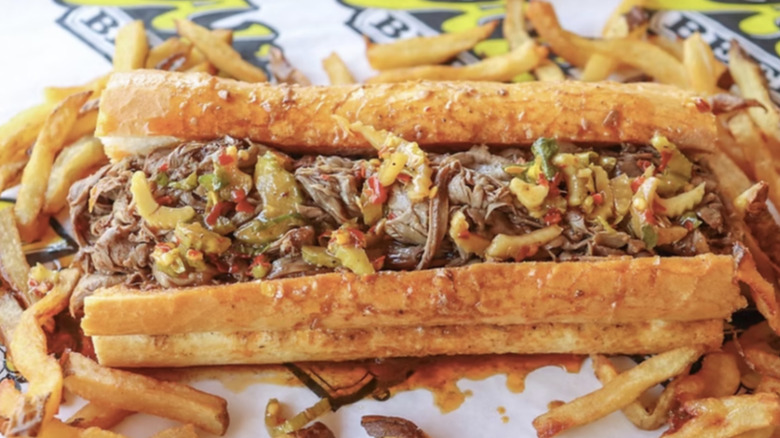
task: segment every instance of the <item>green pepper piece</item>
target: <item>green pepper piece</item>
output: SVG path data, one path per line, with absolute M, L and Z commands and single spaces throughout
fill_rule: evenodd
M 552 159 L 558 152 L 558 146 L 555 139 L 545 138 L 538 138 L 532 145 L 531 150 L 536 159 L 539 160 L 544 174 L 548 181 L 553 180 L 558 170 L 556 166 L 552 164 Z
M 169 186 L 174 189 L 186 191 L 192 191 L 197 187 L 198 183 L 198 177 L 197 172 L 192 172 L 188 177 L 182 180 L 170 182 Z
M 263 217 L 258 218 L 251 221 L 239 228 L 234 234 L 235 238 L 244 243 L 258 245 L 263 245 L 274 241 L 281 237 L 283 234 L 293 228 L 300 226 L 304 224 L 299 214 L 288 214 L 286 215 L 270 219 Z
M 284 169 L 279 160 L 273 153 L 267 152 L 257 160 L 254 177 L 255 185 L 263 201 L 264 216 L 270 219 L 292 214 L 297 212 L 297 206 L 303 203 L 303 197 L 293 174 Z
M 214 254 L 218 255 L 224 253 L 231 246 L 231 240 L 216 233 L 208 230 L 198 223 L 187 224 L 178 223 L 174 232 L 175 236 L 179 239 L 180 245 L 187 249 L 192 248 L 208 254 Z

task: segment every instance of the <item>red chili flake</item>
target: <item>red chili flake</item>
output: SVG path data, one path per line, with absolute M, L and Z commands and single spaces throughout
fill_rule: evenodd
M 378 179 L 377 175 L 373 175 L 367 180 L 370 192 L 368 201 L 373 204 L 382 204 L 387 201 L 388 195 L 388 191 L 386 187 L 382 186 Z
M 246 194 L 244 190 L 242 189 L 235 189 L 231 191 L 230 196 L 231 194 L 231 199 L 235 202 L 240 202 L 246 198 Z
M 161 205 L 168 206 L 174 203 L 174 198 L 169 195 L 166 195 L 156 198 L 156 202 Z
M 600 192 L 592 195 L 593 200 L 595 205 L 602 205 L 604 201 L 603 196 L 601 192 Z
M 552 225 L 561 222 L 562 218 L 561 213 L 559 210 L 553 208 L 548 210 L 543 219 L 546 225 Z
M 513 254 L 513 259 L 518 262 L 523 260 L 534 255 L 538 252 L 538 246 L 536 245 L 522 248 L 514 255 Z
M 458 232 L 458 237 L 462 239 L 467 239 L 470 237 L 471 233 L 467 230 L 464 230 L 459 233 Z
M 161 164 L 158 169 L 158 172 L 167 172 L 169 168 L 169 166 L 167 162 Z
M 262 255 L 255 256 L 252 261 L 252 262 L 249 267 L 250 270 L 255 267 L 258 266 L 270 267 L 270 264 L 265 256 L 266 255 L 260 254 Z
M 664 213 L 666 211 L 665 207 L 657 202 L 654 202 L 653 205 L 652 209 L 654 212 L 656 211 L 660 213 Z
M 162 252 L 162 253 L 166 253 L 170 251 L 172 249 L 166 244 L 160 243 L 156 245 L 155 244 L 155 249 L 156 249 Z
M 39 284 L 35 279 L 29 278 L 28 281 L 28 285 L 30 288 L 34 288 L 38 286 Z
M 550 182 L 547 179 L 545 175 L 546 174 L 540 173 L 538 176 L 537 180 L 537 184 L 545 187 L 549 187 L 550 186 Z
M 241 200 L 241 201 L 237 203 L 235 209 L 237 212 L 244 213 L 253 213 L 255 209 L 253 205 L 247 201 L 245 200 Z
M 636 161 L 638 166 L 642 171 L 646 171 L 652 164 L 649 160 L 640 159 Z
M 375 270 L 380 270 L 383 266 L 386 256 L 383 255 L 375 259 L 371 262 Z
M 412 179 L 411 175 L 410 175 L 406 173 L 400 173 L 397 177 L 398 180 L 405 184 L 409 183 Z
M 356 228 L 348 228 L 347 230 L 349 234 L 352 239 L 352 243 L 357 246 L 364 247 L 366 243 L 365 234 Z
M 234 263 L 230 265 L 228 269 L 228 273 L 233 274 L 237 273 L 241 271 L 241 265 L 238 263 Z
M 367 172 L 366 163 L 362 161 L 358 171 L 358 177 L 361 179 L 365 179 L 367 175 Z
M 236 161 L 234 157 L 225 153 L 223 153 L 219 155 L 218 160 L 219 164 L 223 166 L 227 166 L 232 164 Z
M 216 225 L 218 218 L 228 212 L 233 207 L 232 203 L 224 201 L 220 201 L 213 207 L 205 219 L 206 224 L 212 226 Z
M 655 217 L 654 213 L 652 209 L 648 208 L 644 213 L 645 219 L 647 223 L 653 225 L 657 225 L 658 223 L 657 219 Z
M 673 155 L 672 151 L 667 151 L 665 150 L 661 152 L 661 161 L 657 169 L 658 172 L 662 172 L 665 170 L 669 163 Z
M 554 177 L 552 181 L 552 182 L 549 183 L 549 195 L 553 197 L 557 196 L 561 193 L 560 192 L 559 186 L 562 181 L 562 174 L 559 172 L 557 172 Z
M 203 254 L 199 251 L 194 249 L 188 249 L 187 252 L 187 257 L 192 259 L 197 258 L 198 258 Z
M 645 176 L 639 176 L 641 177 L 637 177 L 634 181 L 632 181 L 630 186 L 633 192 L 636 193 L 641 185 L 643 184 L 645 180 Z

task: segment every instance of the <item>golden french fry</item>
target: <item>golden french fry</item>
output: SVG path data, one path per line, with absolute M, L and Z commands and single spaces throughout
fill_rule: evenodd
M 31 304 L 35 301 L 28 293 L 28 277 L 30 269 L 23 250 L 20 236 L 16 224 L 13 212 L 10 208 L 0 209 L 0 275 L 16 292 L 27 306 Z
M 232 45 L 233 41 L 233 31 L 230 29 L 212 29 L 211 32 L 213 36 L 222 40 L 228 44 Z
M 0 425 L 4 426 L 4 423 L 11 418 L 17 405 L 22 399 L 22 395 L 16 387 L 13 379 L 7 378 L 0 382 L 0 418 L 2 418 Z M 5 427 L 0 427 L 0 430 L 5 430 Z
M 120 28 L 116 36 L 113 60 L 113 65 L 114 71 L 128 71 L 143 68 L 149 50 L 146 33 L 142 20 L 136 20 L 127 24 Z
M 184 71 L 189 72 L 200 72 L 207 73 L 215 76 L 218 72 L 216 68 L 209 61 L 204 61 L 189 68 Z
M 756 258 L 760 256 L 767 257 L 756 244 L 752 243 L 749 251 L 739 246 L 735 247 L 735 257 L 739 261 L 736 273 L 736 278 L 749 286 L 751 291 L 751 296 L 755 302 L 757 308 L 767 321 L 769 325 L 775 333 L 780 333 L 780 306 L 775 288 L 758 270 Z M 745 237 L 747 243 L 753 237 L 748 234 Z M 772 263 L 766 261 L 763 263 Z
M 563 72 L 559 66 L 555 63 L 549 60 L 544 60 L 532 71 L 537 79 L 537 80 L 545 82 L 552 82 L 561 81 L 565 80 L 565 76 Z
M 274 77 L 275 77 L 278 83 L 283 83 L 305 85 L 311 85 L 310 80 L 301 72 L 297 69 L 293 67 L 285 57 L 280 49 L 274 47 L 269 50 L 269 69 Z
M 21 160 L 8 162 L 6 163 L 0 164 L 0 192 L 19 183 L 22 172 L 28 160 L 27 160 L 26 154 Z
M 698 398 L 731 396 L 735 394 L 740 384 L 740 373 L 736 355 L 722 352 L 714 352 L 706 355 L 703 360 L 701 369 L 695 374 L 680 377 L 676 389 L 677 399 L 681 402 Z
M 170 428 L 162 431 L 154 435 L 152 438 L 197 438 L 197 434 L 195 428 L 192 424 L 188 424 L 178 427 Z
M 94 107 L 85 112 L 83 106 L 76 121 L 66 137 L 64 144 L 68 145 L 86 136 L 92 136 L 94 133 L 97 121 L 98 112 L 98 108 Z
M 322 60 L 323 67 L 327 74 L 332 85 L 351 84 L 356 82 L 344 61 L 339 56 L 336 52 L 332 52 L 329 56 Z
M 0 296 L 0 341 L 2 341 L 3 345 L 8 345 L 12 338 L 13 333 L 20 321 L 23 310 L 14 297 L 9 291 L 3 290 Z
M 27 109 L 14 116 L 10 120 L 0 127 L 0 163 L 6 164 L 12 161 L 19 161 L 25 158 L 29 147 L 33 144 L 40 131 L 47 117 L 55 106 L 55 104 L 47 102 Z
M 700 33 L 696 32 L 684 40 L 683 45 L 683 64 L 686 70 L 691 88 L 695 91 L 706 95 L 715 94 L 719 91 L 717 84 L 718 78 L 715 74 L 715 63 L 717 62 L 709 45 L 702 38 Z
M 539 1 L 528 4 L 527 15 L 542 38 L 546 40 L 554 52 L 576 66 L 583 67 L 594 53 L 602 53 L 616 59 L 621 63 L 632 66 L 651 76 L 658 81 L 683 87 L 687 86 L 687 78 L 682 63 L 658 47 L 645 41 L 625 39 L 597 40 L 590 40 L 562 29 L 553 8 L 549 3 Z
M 17 220 L 17 224 L 23 237 L 27 241 L 31 241 L 38 237 L 43 230 L 35 225 L 40 219 L 39 215 L 43 205 L 47 179 L 40 176 L 49 174 L 56 154 L 61 150 L 65 143 L 66 137 L 76 122 L 80 108 L 84 104 L 91 94 L 91 89 L 68 97 L 48 117 L 34 145 L 30 159 L 22 174 L 22 182 L 14 209 Z
M 150 69 L 160 68 L 161 63 L 172 56 L 178 54 L 188 56 L 192 48 L 191 44 L 182 40 L 177 37 L 170 37 L 158 45 L 150 49 L 145 62 L 145 68 Z
M 768 90 L 765 77 L 758 65 L 749 58 L 735 41 L 732 41 L 729 53 L 729 70 L 740 91 L 742 97 L 755 100 L 762 104 L 764 108 L 756 107 L 747 109 L 750 116 L 768 138 L 780 143 L 780 111 L 773 101 Z M 772 150 L 774 157 L 780 156 L 780 150 Z
M 427 37 L 418 37 L 400 40 L 385 44 L 377 44 L 367 43 L 366 53 L 370 64 L 374 69 L 382 71 L 419 66 L 440 64 L 454 57 L 461 52 L 470 49 L 493 33 L 498 23 L 494 21 L 484 25 L 468 29 L 462 32 L 448 33 Z
M 718 131 L 716 143 L 719 150 L 728 156 L 739 168 L 746 175 L 753 180 L 755 180 L 752 163 L 748 162 L 742 146 L 734 136 L 729 127 L 731 114 L 721 114 L 716 117 L 716 124 Z M 749 117 L 744 113 L 744 117 Z
M 67 200 L 67 195 L 71 185 L 88 174 L 93 169 L 97 166 L 107 163 L 108 159 L 104 153 L 102 143 L 96 137 L 83 137 L 82 139 L 63 149 L 57 157 L 49 175 L 43 211 L 48 214 L 55 214 L 65 207 Z
M 527 31 L 523 9 L 525 8 L 525 0 L 507 0 L 506 5 L 506 14 L 503 23 L 503 34 L 509 45 L 510 49 L 518 48 L 531 38 Z
M 677 403 L 675 396 L 675 390 L 677 379 L 665 388 L 655 404 L 649 411 L 638 398 L 623 408 L 622 411 L 627 418 L 638 428 L 644 430 L 655 430 L 663 426 L 667 421 L 671 411 Z M 591 357 L 595 374 L 602 384 L 608 383 L 618 376 L 618 372 L 610 360 L 601 355 L 595 355 Z
M 721 438 L 728 438 L 743 433 L 772 426 L 780 423 L 780 399 L 777 394 L 761 393 L 749 395 L 741 395 L 719 398 L 707 398 L 688 401 L 683 404 L 683 410 L 692 417 L 671 433 L 666 433 L 664 437 L 675 438 L 692 438 L 696 437 Z
M 75 413 L 67 420 L 67 424 L 75 427 L 84 428 L 96 427 L 104 429 L 109 429 L 117 425 L 128 416 L 134 414 L 132 412 L 116 408 L 106 405 L 101 405 L 90 402 L 85 405 Z
M 58 410 L 61 398 L 63 383 L 63 375 L 59 362 L 48 354 L 46 335 L 41 327 L 54 316 L 67 307 L 69 297 L 79 277 L 79 272 L 74 269 L 67 269 L 60 272 L 52 290 L 42 299 L 23 312 L 9 346 L 13 362 L 18 370 L 29 381 L 29 386 L 21 402 L 17 405 L 6 432 L 6 436 L 34 436 L 40 429 L 42 424 L 50 421 Z
M 83 430 L 75 427 L 69 426 L 56 419 L 45 422 L 36 438 L 80 438 L 82 434 Z
M 746 361 L 755 371 L 764 376 L 780 379 L 780 356 L 766 344 L 754 344 L 743 348 L 744 357 Z
M 680 38 L 672 39 L 668 38 L 662 35 L 651 35 L 648 37 L 648 41 L 657 46 L 676 58 L 677 60 L 682 61 L 684 56 L 683 40 L 679 39 Z
M 159 381 L 153 378 L 101 366 L 95 362 L 77 353 L 71 353 L 64 368 L 65 376 L 64 384 L 67 389 L 83 398 L 96 403 L 110 405 L 116 408 L 137 412 L 142 412 L 192 424 L 208 432 L 221 435 L 225 432 L 229 421 L 225 399 L 208 394 L 179 383 Z
M 119 434 L 111 431 L 102 429 L 95 427 L 91 427 L 84 430 L 79 433 L 79 438 L 125 438 L 124 435 Z
M 625 14 L 634 7 L 642 7 L 644 0 L 623 0 L 613 12 L 602 30 L 602 36 L 605 38 L 622 38 L 629 37 L 639 39 L 646 33 L 646 25 L 631 31 Z M 605 80 L 619 67 L 619 62 L 613 58 L 601 53 L 595 53 L 588 60 L 583 70 L 581 80 L 586 81 L 596 81 Z
M 638 398 L 644 392 L 651 387 L 681 373 L 702 354 L 704 348 L 684 347 L 659 354 L 620 374 L 600 389 L 560 406 L 555 407 L 546 413 L 534 419 L 533 425 L 537 432 L 539 438 L 549 438 L 565 430 L 592 422 L 628 405 Z
M 190 40 L 193 44 L 205 54 L 206 58 L 219 69 L 225 71 L 232 76 L 240 80 L 248 82 L 263 82 L 267 81 L 267 77 L 262 70 L 242 59 L 241 55 L 233 49 L 231 45 L 218 37 L 216 37 L 207 29 L 187 20 L 177 20 L 176 23 L 177 30 L 181 36 L 185 37 Z
M 772 153 L 769 145 L 762 137 L 756 126 L 749 116 L 746 113 L 742 112 L 733 116 L 728 122 L 728 128 L 744 154 L 746 162 L 750 163 L 751 167 L 751 172 L 756 180 L 764 181 L 770 186 L 769 197 L 775 206 L 780 206 L 780 176 L 775 168 Z
M 388 82 L 399 82 L 418 79 L 437 80 L 463 80 L 486 81 L 509 81 L 519 74 L 530 71 L 546 58 L 547 54 L 545 49 L 536 45 L 533 41 L 529 41 L 525 45 L 506 54 L 485 59 L 477 63 L 460 67 L 448 66 L 424 66 L 384 71 L 368 80 L 369 83 Z
M 64 87 L 46 87 L 43 92 L 45 100 L 51 104 L 55 104 L 61 102 L 69 96 L 75 94 L 88 90 L 93 90 L 92 98 L 98 98 L 110 78 L 111 73 L 108 73 L 80 86 Z

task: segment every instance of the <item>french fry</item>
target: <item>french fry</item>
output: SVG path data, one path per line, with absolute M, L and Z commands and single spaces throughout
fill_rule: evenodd
M 639 399 L 635 400 L 623 408 L 622 411 L 627 418 L 638 428 L 644 430 L 655 430 L 661 427 L 667 422 L 670 412 L 677 403 L 675 396 L 676 380 L 665 388 L 655 404 L 649 412 Z M 591 357 L 596 376 L 602 384 L 608 383 L 618 376 L 618 372 L 610 360 L 604 356 L 600 355 L 595 355 Z
M 638 38 L 646 33 L 646 26 L 630 31 L 627 19 L 624 15 L 632 8 L 636 6 L 642 6 L 644 0 L 624 0 L 613 12 L 602 30 L 602 36 L 605 38 L 623 38 L 628 37 L 630 33 L 632 38 Z M 586 81 L 598 81 L 607 79 L 619 66 L 619 62 L 613 58 L 601 53 L 595 53 L 588 60 L 583 70 L 581 80 Z
M 23 251 L 21 240 L 16 224 L 13 212 L 10 208 L 0 210 L 0 276 L 13 288 L 23 301 L 27 307 L 35 301 L 28 293 L 28 277 L 30 269 Z
M 375 44 L 367 42 L 366 54 L 370 65 L 375 69 L 381 71 L 427 65 L 441 64 L 454 57 L 458 54 L 473 47 L 481 41 L 489 37 L 499 24 L 495 21 L 459 32 L 442 34 L 434 36 L 404 39 L 385 44 Z
M 544 60 L 532 71 L 537 79 L 537 80 L 545 82 L 552 82 L 561 81 L 565 80 L 565 76 L 563 72 L 559 66 L 553 62 L 549 60 Z
M 526 26 L 524 12 L 525 4 L 525 0 L 507 0 L 506 5 L 506 14 L 503 23 L 503 34 L 509 45 L 510 49 L 514 49 L 520 47 L 531 38 L 527 31 Z
M 5 422 L 11 418 L 17 405 L 22 399 L 22 395 L 16 387 L 16 383 L 13 379 L 7 378 L 0 382 L 0 418 L 3 418 L 0 422 L 0 430 L 5 430 Z
M 682 402 L 698 398 L 715 397 L 722 397 L 734 395 L 739 388 L 740 382 L 740 372 L 738 367 L 737 358 L 734 354 L 722 352 L 714 352 L 706 355 L 703 360 L 701 369 L 697 373 L 678 378 L 679 382 L 676 386 L 675 391 L 678 400 Z
M 734 80 L 739 87 L 742 97 L 758 101 L 763 107 L 748 108 L 748 112 L 753 120 L 769 139 L 780 144 L 780 111 L 773 101 L 769 93 L 764 75 L 758 65 L 749 58 L 735 41 L 732 41 L 729 53 L 729 70 Z M 780 157 L 780 150 L 773 150 L 773 157 Z
M 160 68 L 160 64 L 167 59 L 177 54 L 188 56 L 192 48 L 191 44 L 182 40 L 177 37 L 170 37 L 158 45 L 150 49 L 145 62 L 145 68 L 150 69 Z
M 195 427 L 191 424 L 181 426 L 167 429 L 156 434 L 151 438 L 197 438 L 198 436 L 195 430 Z
M 741 171 L 745 173 L 751 180 L 755 180 L 753 173 L 753 165 L 747 159 L 743 147 L 735 137 L 729 128 L 731 114 L 721 114 L 716 117 L 716 124 L 718 131 L 716 143 L 719 151 L 723 153 L 737 165 Z M 749 118 L 745 113 L 745 117 Z
M 18 325 L 22 315 L 23 309 L 9 291 L 0 289 L 3 292 L 0 295 L 0 335 L 3 345 L 7 345 L 10 343 L 14 331 Z
M 755 371 L 764 376 L 780 379 L 780 356 L 766 344 L 756 344 L 743 347 L 743 352 L 745 360 Z
M 104 153 L 101 141 L 94 137 L 84 137 L 80 140 L 63 149 L 57 157 L 49 175 L 43 211 L 48 214 L 55 214 L 65 207 L 67 200 L 67 195 L 71 185 L 88 174 L 89 171 L 97 166 L 107 163 L 108 159 Z
M 204 61 L 189 68 L 184 71 L 189 72 L 198 72 L 207 73 L 213 75 L 217 75 L 218 71 L 214 65 L 207 61 Z
M 193 44 L 204 53 L 207 59 L 219 69 L 224 71 L 237 79 L 248 82 L 267 82 L 267 77 L 262 70 L 242 59 L 241 55 L 233 49 L 231 45 L 218 37 L 216 37 L 207 29 L 192 22 L 185 20 L 177 20 L 176 23 L 177 30 L 181 36 L 185 37 L 190 40 Z
M 83 92 L 83 91 L 92 90 L 92 97 L 97 98 L 105 87 L 112 74 L 108 73 L 92 80 L 84 85 L 68 87 L 45 87 L 43 93 L 45 101 L 52 104 L 56 104 L 62 101 L 71 95 Z
M 92 427 L 79 432 L 79 438 L 125 438 L 125 436 L 111 431 L 102 429 L 96 427 Z
M 120 28 L 116 36 L 113 60 L 113 65 L 114 71 L 120 72 L 143 68 L 149 49 L 143 21 L 139 20 L 135 20 L 127 24 Z
M 368 80 L 369 83 L 388 82 L 399 82 L 418 79 L 437 80 L 463 80 L 486 81 L 508 81 L 519 74 L 530 71 L 547 57 L 546 49 L 537 46 L 533 41 L 529 41 L 525 45 L 506 54 L 485 59 L 477 63 L 460 67 L 432 65 L 384 71 Z
M 26 156 L 27 150 L 34 142 L 48 115 L 56 105 L 51 103 L 44 103 L 27 109 L 14 116 L 10 120 L 0 127 L 0 163 L 6 164 L 12 161 L 18 161 Z
M 760 249 L 751 247 L 749 252 L 740 246 L 736 246 L 734 250 L 735 254 L 735 259 L 739 261 L 736 273 L 736 278 L 749 286 L 751 291 L 751 295 L 759 311 L 766 319 L 769 325 L 775 333 L 780 333 L 780 306 L 775 288 L 759 271 L 754 256 L 758 257 L 759 254 L 766 256 Z M 746 234 L 746 241 L 752 237 Z
M 217 38 L 222 40 L 226 43 L 232 45 L 233 41 L 233 31 L 230 29 L 212 29 L 211 31 L 212 35 Z
M 9 437 L 30 435 L 35 436 L 42 424 L 50 421 L 58 410 L 61 398 L 63 383 L 63 375 L 59 362 L 48 354 L 46 336 L 41 326 L 55 315 L 67 307 L 68 299 L 79 277 L 79 272 L 74 269 L 67 269 L 60 272 L 52 290 L 42 299 L 33 305 L 24 312 L 14 333 L 9 348 L 16 368 L 30 383 L 21 403 L 17 405 L 6 432 Z
M 649 42 L 659 47 L 680 61 L 683 61 L 684 55 L 683 40 L 679 39 L 680 38 L 672 39 L 668 38 L 662 35 L 651 35 L 647 38 Z
M 745 160 L 752 166 L 751 170 L 756 180 L 764 181 L 770 186 L 769 197 L 775 206 L 780 206 L 780 176 L 774 166 L 774 162 L 772 152 L 768 143 L 763 139 L 754 123 L 746 113 L 742 112 L 733 116 L 728 123 L 728 128 L 741 148 L 745 156 Z
M 686 70 L 691 89 L 704 95 L 716 94 L 720 91 L 717 85 L 718 77 L 715 73 L 715 65 L 717 62 L 710 46 L 702 38 L 700 33 L 696 32 L 684 40 L 683 45 L 683 64 Z
M 69 426 L 56 419 L 54 419 L 45 423 L 36 438 L 79 438 L 82 436 L 83 430 L 75 427 Z
M 537 432 L 539 438 L 549 438 L 565 430 L 592 422 L 605 416 L 630 404 L 649 388 L 681 373 L 702 354 L 703 349 L 694 347 L 684 347 L 659 354 L 620 374 L 600 389 L 560 406 L 554 408 L 533 420 L 533 425 Z
M 594 53 L 602 53 L 614 58 L 623 63 L 637 68 L 660 82 L 687 87 L 687 78 L 682 63 L 658 47 L 645 41 L 625 39 L 597 40 L 590 40 L 562 29 L 553 8 L 549 3 L 539 1 L 528 4 L 527 15 L 542 38 L 546 40 L 554 52 L 576 66 L 583 67 Z
M 780 399 L 777 394 L 761 393 L 749 395 L 738 395 L 729 397 L 700 399 L 688 401 L 683 404 L 683 410 L 692 417 L 681 426 L 672 432 L 663 435 L 668 438 L 692 438 L 696 437 L 721 438 L 728 438 L 743 433 L 772 426 L 780 423 Z
M 333 52 L 322 61 L 322 65 L 327 74 L 332 85 L 351 84 L 356 82 L 344 61 L 339 56 L 336 52 Z
M 79 110 L 93 92 L 88 90 L 69 97 L 60 104 L 48 117 L 34 145 L 30 159 L 22 174 L 22 182 L 14 209 L 17 220 L 17 224 L 24 240 L 31 241 L 39 236 L 43 229 L 35 226 L 40 219 L 39 214 L 43 206 L 47 180 L 40 175 L 49 175 L 56 154 L 62 149 L 67 135 L 71 130 L 76 122 Z
M 90 401 L 130 411 L 146 413 L 192 424 L 208 432 L 223 435 L 229 422 L 225 399 L 208 394 L 179 383 L 159 381 L 153 378 L 100 366 L 95 362 L 77 353 L 71 353 L 64 368 L 65 376 L 64 384 L 68 390 Z
M 6 189 L 15 185 L 20 181 L 20 177 L 25 166 L 28 160 L 27 160 L 26 156 L 20 160 L 8 162 L 0 164 L 0 193 Z
M 285 57 L 280 49 L 274 47 L 270 49 L 269 56 L 269 69 L 274 77 L 275 77 L 278 83 L 296 84 L 303 85 L 311 85 L 310 80 L 301 72 L 297 69 L 293 67 Z
M 90 402 L 85 405 L 75 413 L 67 420 L 67 424 L 75 427 L 84 428 L 97 427 L 103 429 L 109 429 L 117 425 L 128 416 L 133 414 L 133 412 L 128 411 L 112 407 L 108 405 L 101 405 Z
M 94 135 L 98 113 L 98 107 L 91 108 L 85 112 L 83 106 L 81 111 L 80 109 L 78 118 L 66 137 L 64 144 L 68 145 L 86 136 L 90 136 Z

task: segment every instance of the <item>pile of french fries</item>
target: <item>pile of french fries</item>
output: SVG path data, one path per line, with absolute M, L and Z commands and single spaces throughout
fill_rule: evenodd
M 769 198 L 775 206 L 780 206 L 780 175 L 773 159 L 780 158 L 780 111 L 773 101 L 760 68 L 733 42 L 727 66 L 718 61 L 698 32 L 681 41 L 648 34 L 646 15 L 643 21 L 643 0 L 624 0 L 607 21 L 600 39 L 587 39 L 561 28 L 551 4 L 508 0 L 502 30 L 510 51 L 468 66 L 442 65 L 492 35 L 499 23 L 492 22 L 463 32 L 408 39 L 388 44 L 367 43 L 366 54 L 371 66 L 379 72 L 367 82 L 388 82 L 410 80 L 558 81 L 567 80 L 597 81 L 618 78 L 650 80 L 688 89 L 700 95 L 702 105 L 719 108 L 720 148 L 731 161 L 714 163 L 713 169 L 735 206 L 735 213 L 744 219 L 748 263 L 755 263 L 764 277 L 740 279 L 762 292 L 752 297 L 767 321 L 732 336 L 719 352 L 694 347 L 682 348 L 650 357 L 626 372 L 619 372 L 608 357 L 592 356 L 593 369 L 604 387 L 569 402 L 558 404 L 532 422 L 540 437 L 549 437 L 621 410 L 638 429 L 653 430 L 669 425 L 664 437 L 779 437 L 780 433 L 780 311 L 777 298 L 780 252 L 774 234 L 780 229 L 766 211 L 751 211 L 751 201 Z M 154 437 L 197 437 L 195 429 L 224 435 L 229 422 L 225 400 L 181 384 L 105 367 L 89 358 L 89 351 L 53 351 L 46 339 L 57 330 L 53 317 L 64 310 L 80 275 L 76 269 L 50 271 L 42 267 L 29 268 L 21 244 L 38 239 L 49 216 L 62 212 L 70 185 L 108 162 L 101 144 L 94 136 L 97 111 L 109 73 L 81 86 L 44 89 L 44 103 L 25 110 L 0 127 L 0 191 L 22 182 L 14 209 L 0 210 L 0 335 L 12 362 L 30 384 L 21 394 L 10 379 L 0 382 L 0 430 L 8 437 L 120 437 L 108 430 L 136 411 L 180 421 L 183 426 L 161 432 Z M 269 80 L 264 71 L 246 61 L 232 47 L 232 31 L 208 30 L 190 21 L 177 21 L 178 36 L 149 49 L 143 24 L 138 20 L 123 27 L 117 35 L 113 71 L 147 68 L 206 73 L 255 82 Z M 279 415 L 279 403 L 272 399 L 266 408 L 266 423 L 270 436 L 299 436 L 309 422 L 332 409 L 326 398 L 288 421 Z M 311 82 L 276 50 L 271 50 L 269 69 L 276 82 L 307 85 Z M 321 62 L 333 85 L 357 82 L 344 62 L 335 52 Z M 90 401 L 66 421 L 56 418 L 65 391 Z M 372 430 L 393 430 L 405 420 L 380 417 L 365 417 Z M 549 56 L 559 57 L 580 70 L 576 77 L 568 75 Z M 324 426 L 315 424 L 306 436 L 331 436 Z M 666 382 L 659 396 L 650 397 L 647 391 Z M 419 436 L 425 435 L 409 423 L 404 426 Z

